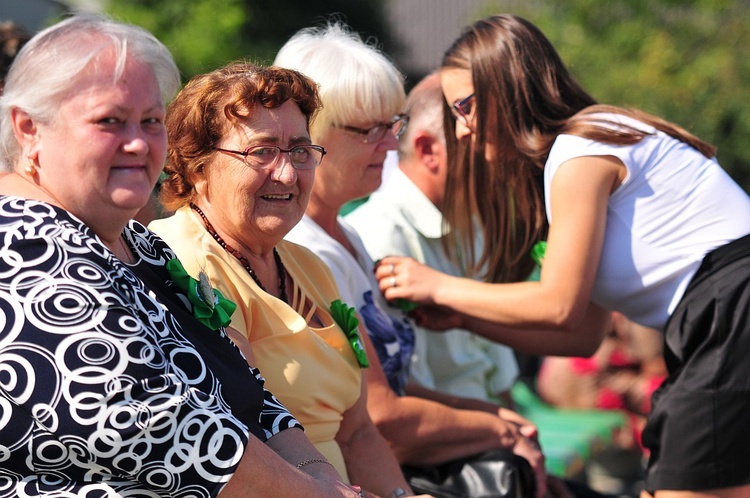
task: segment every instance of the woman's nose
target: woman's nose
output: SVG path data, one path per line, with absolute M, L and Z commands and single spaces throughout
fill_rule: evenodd
M 144 132 L 139 126 L 135 126 L 124 140 L 123 146 L 123 150 L 127 153 L 141 155 L 147 153 L 149 149 L 149 145 Z
M 455 126 L 455 130 L 456 138 L 460 140 L 473 134 L 473 130 L 465 123 L 461 120 L 456 120 Z
M 288 153 L 281 152 L 279 155 L 275 163 L 272 167 L 271 174 L 271 178 L 275 181 L 287 184 L 295 183 L 297 176 L 297 172 L 293 165 Z
M 139 122 L 137 123 L 128 123 L 123 130 L 122 143 L 123 141 L 122 147 L 125 152 L 129 154 L 143 155 L 148 153 L 151 141 L 154 140 L 152 132 L 148 129 L 144 129 L 143 124 Z

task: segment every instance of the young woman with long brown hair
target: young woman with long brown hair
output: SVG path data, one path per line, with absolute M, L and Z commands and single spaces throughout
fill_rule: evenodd
M 750 442 L 750 430 L 742 415 L 750 410 L 750 364 L 744 359 L 750 349 L 750 198 L 715 162 L 715 148 L 675 125 L 640 111 L 600 105 L 575 81 L 546 37 L 531 23 L 515 16 L 501 15 L 477 21 L 446 51 L 440 73 L 446 103 L 447 128 L 456 132 L 448 147 L 451 165 L 444 212 L 450 251 L 470 247 L 474 230 L 482 230 L 485 246 L 464 254 L 471 268 L 487 271 L 487 283 L 447 276 L 408 259 L 385 258 L 375 272 L 387 299 L 408 299 L 422 304 L 415 318 L 438 329 L 456 324 L 525 352 L 554 355 L 590 355 L 600 343 L 614 309 L 634 321 L 663 331 L 669 377 L 654 396 L 653 410 L 643 438 L 651 453 L 646 487 L 659 498 L 691 496 L 733 497 L 750 495 L 750 466 L 744 452 Z M 533 267 L 529 254 L 534 244 L 546 238 L 548 244 L 539 281 L 525 281 Z

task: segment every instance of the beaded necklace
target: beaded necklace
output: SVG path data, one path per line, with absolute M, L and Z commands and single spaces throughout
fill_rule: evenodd
M 239 260 L 245 269 L 261 290 L 267 292 L 254 271 L 249 262 L 241 253 L 226 243 L 216 231 L 200 208 L 191 202 L 190 207 L 199 214 L 203 221 L 205 227 L 208 232 L 217 242 L 224 249 L 230 254 Z M 280 299 L 285 302 L 288 302 L 288 297 L 286 291 L 286 270 L 276 249 L 274 246 L 273 253 L 278 270 L 280 294 Z

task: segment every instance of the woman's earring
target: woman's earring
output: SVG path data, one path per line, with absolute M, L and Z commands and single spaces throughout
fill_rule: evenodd
M 28 157 L 29 164 L 24 168 L 24 172 L 27 176 L 32 177 L 36 174 L 36 167 L 31 157 Z

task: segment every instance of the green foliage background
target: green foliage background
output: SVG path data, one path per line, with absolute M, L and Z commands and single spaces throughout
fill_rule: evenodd
M 596 99 L 603 103 L 639 108 L 677 123 L 704 139 L 718 146 L 718 158 L 723 167 L 749 192 L 750 185 L 750 2 L 741 0 L 636 0 L 605 2 L 596 0 L 536 1 L 522 2 L 489 2 L 476 18 L 500 12 L 511 12 L 526 18 L 538 25 L 556 47 L 573 74 Z
M 565 0 L 489 0 L 475 14 L 474 19 L 499 12 L 510 12 L 528 18 L 545 32 L 577 78 L 601 103 L 637 107 L 675 122 L 719 147 L 718 158 L 722 165 L 746 190 L 750 191 L 750 12 L 749 0 Z M 335 13 L 365 36 L 375 36 L 385 52 L 396 55 L 400 49 L 385 21 L 383 0 L 111 0 L 107 8 L 109 15 L 143 26 L 153 32 L 172 50 L 185 78 L 216 68 L 232 60 L 243 59 L 268 63 L 282 44 L 298 29 L 320 23 Z
M 396 50 L 396 44 L 387 29 L 382 0 L 110 0 L 105 9 L 112 17 L 142 26 L 156 35 L 172 52 L 185 80 L 196 74 L 213 70 L 233 60 L 248 60 L 267 64 L 271 62 L 282 45 L 300 29 L 321 24 L 332 17 L 339 18 L 365 37 L 375 37 L 385 52 Z
M 153 0 L 121 0 L 108 2 L 107 13 L 115 18 L 141 26 L 149 30 L 171 50 L 185 79 L 197 74 L 212 70 L 231 60 L 246 56 L 246 46 L 242 33 L 248 17 L 243 0 L 185 0 L 175 1 Z

